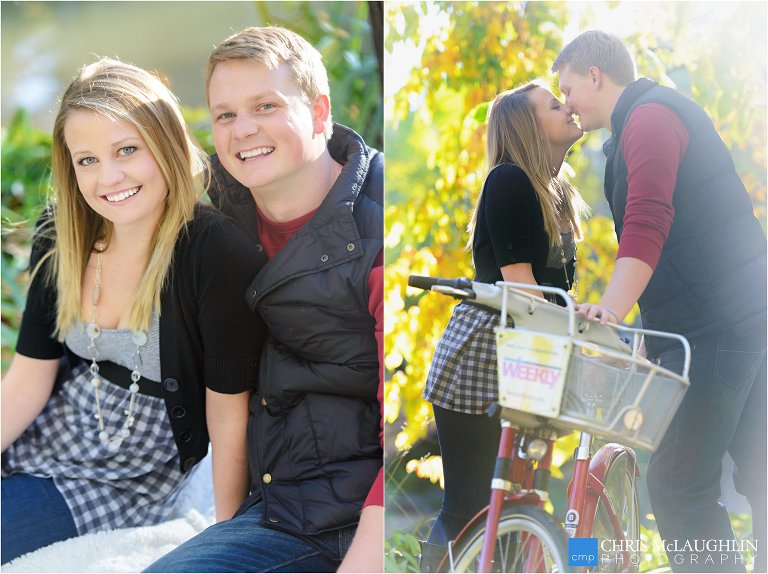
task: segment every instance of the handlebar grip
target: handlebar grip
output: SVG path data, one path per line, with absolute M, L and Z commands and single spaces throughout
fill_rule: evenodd
M 473 285 L 471 280 L 465 278 L 449 279 L 410 275 L 408 282 L 409 286 L 425 290 L 430 290 L 433 286 L 437 285 L 449 287 L 456 289 L 471 290 Z
M 409 286 L 429 291 L 434 285 L 438 284 L 439 279 L 438 278 L 422 276 L 410 275 L 408 279 L 408 284 Z

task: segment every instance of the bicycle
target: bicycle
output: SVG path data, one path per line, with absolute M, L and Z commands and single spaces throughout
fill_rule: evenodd
M 640 476 L 633 447 L 654 451 L 687 389 L 690 348 L 686 339 L 679 335 L 612 324 L 605 326 L 583 319 L 577 323 L 575 305 L 563 289 L 537 286 L 540 291 L 558 296 L 567 303 L 564 308 L 523 290 L 532 285 L 504 282 L 493 285 L 457 279 L 410 276 L 408 285 L 448 295 L 500 312 L 500 325 L 496 328 L 499 375 L 499 402 L 490 406 L 489 415 L 499 418 L 502 427 L 489 504 L 465 526 L 450 545 L 438 571 L 461 572 L 569 572 L 567 538 L 598 538 L 597 572 L 635 572 L 639 564 L 639 511 L 635 480 Z M 564 525 L 545 510 L 554 440 L 575 430 L 582 431 L 574 457 L 574 474 L 568 488 L 568 509 Z M 679 375 L 645 359 L 639 353 L 643 335 L 672 339 L 683 345 L 685 356 L 683 371 Z M 604 445 L 592 456 L 593 436 L 615 441 Z M 618 330 L 632 335 L 631 341 L 620 338 Z M 514 328 L 507 327 L 507 319 L 514 321 Z

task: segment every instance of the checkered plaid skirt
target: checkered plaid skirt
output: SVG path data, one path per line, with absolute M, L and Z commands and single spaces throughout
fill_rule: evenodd
M 154 524 L 167 520 L 180 490 L 189 477 L 179 469 L 179 457 L 162 399 L 142 394 L 136 394 L 133 413 L 136 419 L 132 434 L 117 452 L 109 451 L 98 438 L 98 423 L 94 416 L 93 391 L 87 366 L 83 365 L 73 371 L 58 392 L 54 393 L 43 411 L 32 424 L 3 455 L 2 476 L 19 472 L 44 477 L 51 477 L 70 508 L 79 534 L 101 530 Z M 103 413 L 110 433 L 119 428 L 125 418 L 123 412 L 130 395 L 129 391 L 102 378 L 101 396 Z
M 454 309 L 453 314 L 436 348 L 425 385 L 423 396 L 430 403 L 451 410 L 472 414 L 485 414 L 489 405 L 498 400 L 498 385 L 494 326 L 498 325 L 499 318 L 498 313 L 489 311 L 465 304 L 459 304 Z

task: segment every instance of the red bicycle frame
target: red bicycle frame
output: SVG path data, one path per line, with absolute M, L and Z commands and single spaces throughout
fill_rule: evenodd
M 588 433 L 582 433 L 579 446 L 576 452 L 574 474 L 567 491 L 569 507 L 568 514 L 576 510 L 576 525 L 571 525 L 566 518 L 566 527 L 569 537 L 590 537 L 593 533 L 595 510 L 600 500 L 608 510 L 608 515 L 615 533 L 623 532 L 623 527 L 618 518 L 618 513 L 607 496 L 603 484 L 597 477 L 606 475 L 607 471 L 614 459 L 623 453 L 627 455 L 636 477 L 640 476 L 633 450 L 615 443 L 605 444 L 592 459 L 589 450 L 592 438 Z M 621 543 L 623 562 L 632 572 L 632 551 L 623 536 Z
M 533 461 L 518 457 L 517 452 L 524 447 L 525 433 L 519 433 L 509 422 L 502 420 L 502 427 L 494 477 L 492 481 L 490 503 L 486 519 L 486 533 L 481 551 L 479 571 L 489 573 L 495 550 L 497 529 L 503 507 L 512 504 L 530 504 L 542 507 L 546 499 L 546 491 L 534 490 L 535 475 L 533 471 Z M 538 464 L 537 471 L 549 472 L 551 464 L 554 439 L 549 439 L 547 443 L 547 452 Z M 515 492 L 515 485 L 519 485 L 519 491 Z M 474 518 L 469 525 L 475 523 Z M 531 543 L 538 543 L 532 539 Z
M 536 489 L 533 461 L 516 454 L 524 447 L 525 435 L 506 421 L 502 420 L 502 428 L 488 511 L 485 515 L 486 531 L 480 557 L 479 572 L 490 572 L 495 550 L 497 530 L 502 510 L 505 506 L 512 506 L 524 504 L 542 507 L 549 496 L 545 491 Z M 636 476 L 640 476 L 633 450 L 611 443 L 601 448 L 593 459 L 590 452 L 592 436 L 583 432 L 575 456 L 573 480 L 568 485 L 568 507 L 566 531 L 570 537 L 591 537 L 594 521 L 594 513 L 599 500 L 607 507 L 614 532 L 622 532 L 622 526 L 598 476 L 604 476 L 612 461 L 623 452 L 628 455 Z M 552 458 L 554 438 L 547 440 L 547 453 L 538 463 L 537 471 L 549 472 Z M 537 571 L 535 566 L 541 558 L 534 548 L 528 559 L 533 564 L 526 564 L 526 571 Z M 631 565 L 631 549 L 624 543 L 622 549 L 624 564 Z M 469 528 L 484 515 L 481 511 L 465 528 Z M 538 544 L 533 538 L 529 543 Z

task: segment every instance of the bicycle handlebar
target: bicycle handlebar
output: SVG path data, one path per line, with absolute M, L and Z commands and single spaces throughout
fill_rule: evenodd
M 566 309 L 524 290 L 533 286 L 526 284 L 499 281 L 495 285 L 471 281 L 465 278 L 457 279 L 447 279 L 418 276 L 409 276 L 409 286 L 449 295 L 462 300 L 470 300 L 500 312 L 501 326 L 506 326 L 506 316 L 511 317 L 517 327 L 537 331 L 544 331 L 555 335 L 568 336 L 625 353 L 637 354 L 639 345 L 636 336 L 631 348 L 616 334 L 617 329 L 638 335 L 645 335 L 677 340 L 683 347 L 685 355 L 682 376 L 687 378 L 690 360 L 690 345 L 684 337 L 677 334 L 633 328 L 623 325 L 611 323 L 604 325 L 583 318 L 576 324 L 576 313 L 573 301 L 564 290 L 552 287 L 536 286 L 542 292 L 556 294 L 566 302 Z
M 443 286 L 461 290 L 472 290 L 473 282 L 465 278 L 450 279 L 446 279 L 424 276 L 410 275 L 408 281 L 409 286 L 425 290 L 431 290 L 433 286 Z

